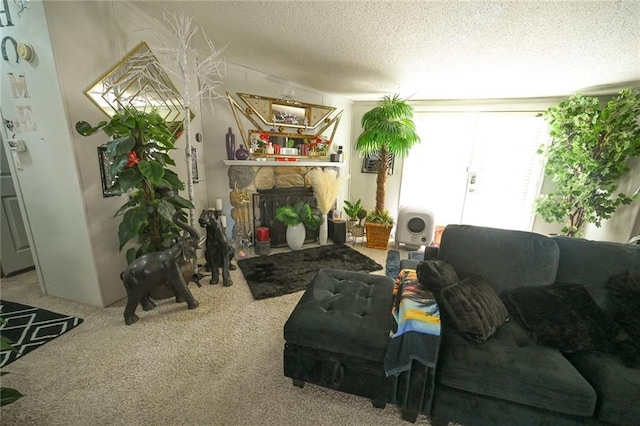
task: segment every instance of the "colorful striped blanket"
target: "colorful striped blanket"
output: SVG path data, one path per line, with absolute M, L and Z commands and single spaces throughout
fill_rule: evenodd
M 397 326 L 394 331 L 384 361 L 384 368 L 387 376 L 398 375 L 404 371 L 410 371 L 413 359 L 429 367 L 435 367 L 439 348 L 441 325 L 439 308 L 432 293 L 422 288 L 417 278 L 415 269 L 402 269 L 398 275 L 393 292 L 394 301 L 392 311 Z

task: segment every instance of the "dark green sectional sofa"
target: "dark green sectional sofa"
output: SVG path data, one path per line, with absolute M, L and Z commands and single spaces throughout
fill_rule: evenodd
M 614 351 L 595 349 L 568 351 L 542 344 L 510 311 L 509 317 L 484 343 L 474 343 L 461 335 L 443 313 L 442 341 L 437 366 L 434 399 L 430 412 L 421 413 L 430 416 L 433 424 L 445 424 L 450 421 L 466 425 L 574 425 L 597 424 L 631 425 L 640 423 L 640 370 Z M 600 309 L 593 319 L 604 312 L 609 318 L 620 299 L 606 286 L 611 278 L 625 274 L 630 278 L 640 276 L 640 246 L 561 237 L 549 237 L 533 233 L 462 225 L 450 225 L 444 230 L 439 249 L 428 248 L 424 254 L 427 259 L 443 260 L 452 266 L 460 279 L 476 274 L 484 278 L 501 298 L 511 289 L 536 287 L 555 291 L 556 286 L 582 285 Z M 404 259 L 400 268 L 417 268 L 419 260 Z M 564 312 L 554 313 L 551 309 L 548 315 L 562 317 Z

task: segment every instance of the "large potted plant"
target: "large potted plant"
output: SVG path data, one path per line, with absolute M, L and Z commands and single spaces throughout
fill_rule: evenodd
M 289 247 L 293 250 L 301 249 L 304 243 L 306 235 L 306 229 L 315 230 L 319 228 L 323 221 L 320 215 L 314 214 L 309 204 L 303 201 L 299 201 L 292 205 L 282 205 L 277 208 L 275 214 L 275 218 L 287 226 L 286 235 L 286 240 Z
M 102 121 L 95 126 L 83 121 L 76 123 L 76 129 L 82 136 L 89 136 L 101 130 L 112 138 L 106 145 L 106 154 L 113 163 L 111 171 L 116 176 L 114 189 L 119 189 L 128 193 L 128 200 L 114 215 L 122 217 L 118 232 L 120 250 L 130 241 L 135 241 L 139 246 L 129 248 L 126 253 L 127 263 L 146 253 L 161 251 L 170 247 L 180 238 L 181 228 L 172 220 L 174 213 L 181 211 L 182 221 L 187 217 L 184 209 L 194 208 L 192 203 L 178 194 L 185 186 L 176 173 L 168 167 L 176 165 L 168 153 L 174 149 L 175 137 L 165 120 L 155 111 L 147 112 L 128 109 L 113 116 L 110 121 Z
M 535 211 L 547 222 L 563 223 L 562 234 L 574 237 L 583 236 L 585 223 L 592 223 L 599 227 L 603 220 L 610 218 L 620 204 L 630 204 L 635 197 L 617 192 L 619 180 L 629 171 L 627 159 L 640 155 L 640 93 L 630 89 L 622 91 L 601 109 L 599 98 L 573 94 L 569 99 L 547 109 L 542 115 L 550 124 L 551 143 L 538 151 L 546 157 L 545 173 L 556 184 L 556 189 L 539 197 L 536 201 Z
M 373 157 L 377 175 L 376 186 L 376 202 L 375 209 L 370 212 L 365 223 L 367 235 L 367 247 L 385 249 L 387 248 L 388 240 L 394 221 L 385 208 L 386 181 L 389 168 L 394 157 L 401 158 L 407 155 L 412 147 L 420 141 L 413 120 L 413 107 L 396 94 L 392 96 L 385 96 L 375 107 L 364 114 L 361 120 L 363 131 L 356 141 L 355 146 L 362 154 Z

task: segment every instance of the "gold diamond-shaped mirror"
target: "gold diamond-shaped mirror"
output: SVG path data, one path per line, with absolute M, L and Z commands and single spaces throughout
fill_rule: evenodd
M 115 66 L 101 77 L 84 92 L 98 108 L 110 117 L 127 108 L 133 108 L 139 110 L 155 109 L 167 122 L 176 124 L 182 122 L 184 118 L 184 108 L 178 91 L 147 44 L 143 41 L 139 44 Z

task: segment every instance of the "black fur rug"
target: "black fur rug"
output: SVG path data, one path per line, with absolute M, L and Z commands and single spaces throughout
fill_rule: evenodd
M 318 271 L 324 268 L 368 272 L 379 270 L 383 267 L 370 258 L 345 245 L 328 245 L 265 256 L 255 257 L 239 260 L 238 265 L 247 281 L 254 299 L 259 300 L 304 290 Z

